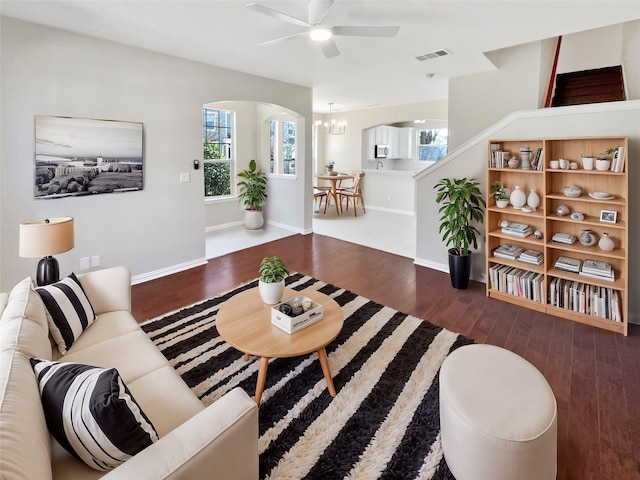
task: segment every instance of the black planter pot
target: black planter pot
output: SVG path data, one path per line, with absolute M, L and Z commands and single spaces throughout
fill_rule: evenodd
M 449 269 L 452 287 L 459 289 L 465 289 L 468 287 L 471 269 L 471 255 L 468 250 L 465 255 L 458 255 L 457 249 L 453 248 L 448 250 L 449 256 Z

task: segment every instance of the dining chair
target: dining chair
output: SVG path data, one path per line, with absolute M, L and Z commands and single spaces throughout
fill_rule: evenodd
M 317 200 L 319 202 L 317 212 L 319 213 L 321 206 L 322 208 L 322 203 L 323 197 L 325 201 L 325 205 L 323 214 L 326 214 L 327 207 L 329 199 L 328 191 L 323 189 L 324 190 L 315 190 L 313 195 L 314 201 L 314 206 Z
M 364 171 L 354 172 L 353 186 L 347 188 L 343 188 L 338 191 L 340 206 L 342 211 L 342 202 L 343 198 L 346 198 L 346 210 L 348 211 L 350 199 L 353 199 L 354 216 L 357 217 L 357 202 L 359 198 L 364 213 L 366 213 L 366 209 L 364 204 L 362 188 L 362 179 L 364 176 Z

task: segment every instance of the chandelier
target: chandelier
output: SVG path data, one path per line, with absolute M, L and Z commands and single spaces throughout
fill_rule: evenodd
M 332 117 L 332 107 L 333 103 L 331 101 L 329 104 L 329 121 L 327 122 L 317 121 L 316 124 L 318 126 L 319 132 L 323 134 L 340 135 L 345 134 L 346 128 L 346 122 L 342 121 L 337 123 Z

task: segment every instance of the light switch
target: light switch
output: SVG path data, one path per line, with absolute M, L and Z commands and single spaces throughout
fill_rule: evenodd
M 180 183 L 188 183 L 191 181 L 189 173 L 180 173 Z

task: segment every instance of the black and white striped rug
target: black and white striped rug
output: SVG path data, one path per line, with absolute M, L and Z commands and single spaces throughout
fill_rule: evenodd
M 440 443 L 438 389 L 438 371 L 445 357 L 453 350 L 472 341 L 420 319 L 404 314 L 348 291 L 301 274 L 293 274 L 286 279 L 287 287 L 297 290 L 311 288 L 329 295 L 343 308 L 345 319 L 342 332 L 326 349 L 337 393 L 335 399 L 329 395 L 316 353 L 301 358 L 271 359 L 260 409 L 260 479 L 453 479 L 444 461 Z M 245 363 L 242 353 L 231 348 L 219 337 L 215 325 L 216 313 L 223 302 L 239 292 L 257 286 L 255 280 L 222 295 L 145 322 L 142 327 L 190 387 L 207 406 L 233 388 L 240 385 L 250 396 L 254 394 L 259 362 L 255 357 Z

